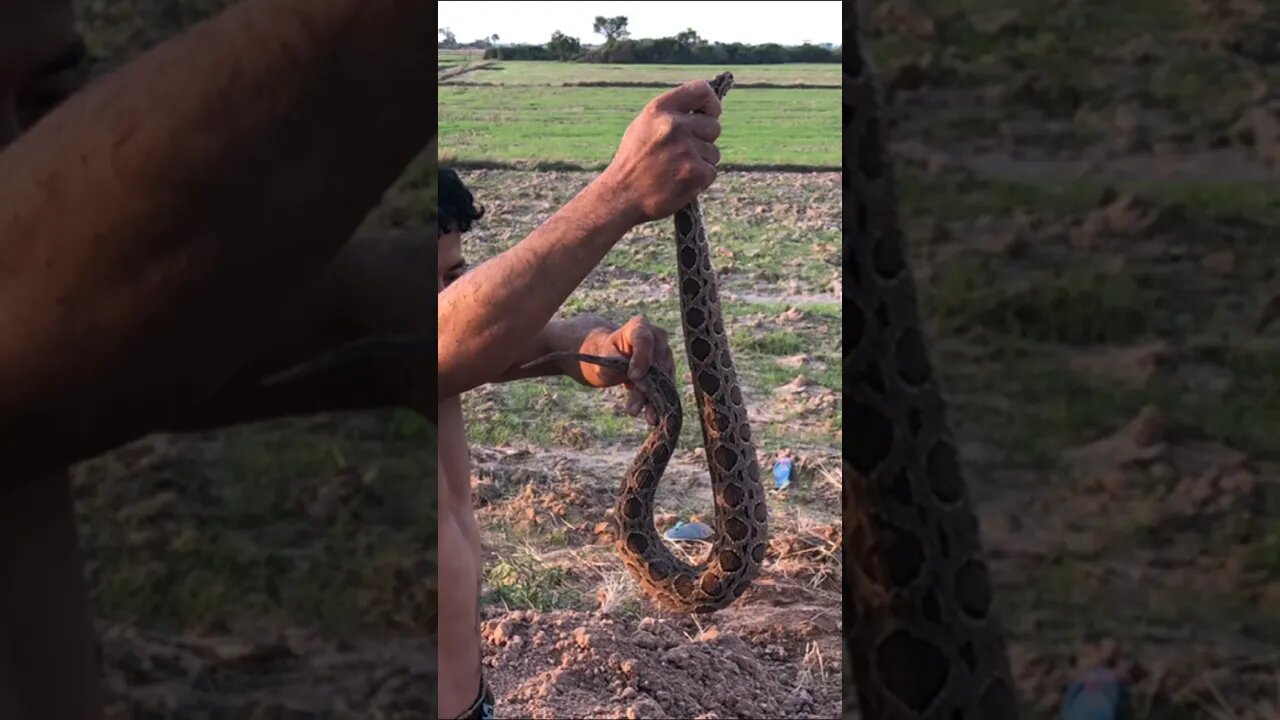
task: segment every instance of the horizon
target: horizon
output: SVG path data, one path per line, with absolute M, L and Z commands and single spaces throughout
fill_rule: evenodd
M 841 45 L 842 3 L 835 0 L 796 1 L 788 4 L 788 13 L 759 22 L 762 13 L 742 13 L 743 3 L 735 5 L 738 12 L 725 14 L 723 2 L 622 1 L 590 3 L 558 1 L 530 4 L 522 2 L 463 0 L 443 0 L 438 3 L 438 30 L 448 28 L 460 44 L 485 40 L 497 33 L 499 45 L 527 44 L 546 45 L 555 30 L 576 38 L 584 45 L 600 45 L 604 38 L 591 30 L 595 16 L 627 16 L 631 39 L 637 40 L 670 37 L 692 27 L 704 41 L 724 43 L 799 45 L 806 43 Z M 756 2 L 762 9 L 767 4 Z

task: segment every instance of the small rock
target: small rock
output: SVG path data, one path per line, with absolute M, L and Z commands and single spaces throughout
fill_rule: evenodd
M 652 698 L 646 695 L 640 695 L 626 710 L 626 717 L 630 720 L 650 719 L 667 717 L 666 712 L 659 703 Z

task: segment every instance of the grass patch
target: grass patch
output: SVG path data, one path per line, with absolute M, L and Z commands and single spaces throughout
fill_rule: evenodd
M 441 153 L 463 162 L 495 161 L 560 162 L 602 168 L 610 161 L 628 124 L 656 93 L 648 88 L 465 87 L 443 86 L 438 90 L 440 114 L 439 131 Z M 768 164 L 840 166 L 840 90 L 739 89 L 726 100 L 726 111 L 722 119 L 724 131 L 717 143 L 724 163 L 741 165 Z
M 581 601 L 581 593 L 569 585 L 567 573 L 561 568 L 546 566 L 531 554 L 523 553 L 499 559 L 485 570 L 485 583 L 491 589 L 482 597 L 485 604 L 499 604 L 514 609 L 531 609 L 543 612 L 574 607 Z
M 478 403 L 474 392 L 466 398 L 467 405 L 476 409 L 469 414 L 468 432 L 473 442 L 494 445 L 509 444 L 516 440 L 546 445 L 550 444 L 556 431 L 555 422 L 558 415 L 565 407 L 564 402 L 554 395 L 552 388 L 544 381 L 523 381 L 489 387 Z
M 1280 354 L 1273 351 L 1254 351 L 1232 348 L 1225 353 L 1224 364 L 1234 379 L 1233 386 L 1220 398 L 1210 400 L 1189 397 L 1183 402 L 1187 413 L 1214 439 L 1263 459 L 1280 459 L 1280 449 L 1275 440 L 1280 437 Z
M 983 258 L 961 258 L 941 272 L 934 283 L 923 290 L 922 299 L 929 316 L 947 333 L 965 333 L 977 330 L 990 330 L 1013 338 L 1080 345 L 1129 341 L 1144 336 L 1155 329 L 1157 321 L 1154 316 L 1166 303 L 1163 294 L 1130 275 L 1109 274 L 1085 268 L 1064 268 L 1014 285 L 1000 282 L 991 261 Z
M 561 85 L 567 83 L 602 82 L 650 83 L 674 87 L 694 79 L 711 79 L 715 74 L 727 70 L 734 73 L 737 83 L 806 84 L 839 85 L 841 81 L 839 64 L 792 64 L 733 66 L 569 63 L 548 61 L 498 61 L 478 77 L 466 78 L 473 81 L 506 86 L 533 85 Z M 440 62 L 460 63 L 464 57 L 458 55 L 442 55 Z

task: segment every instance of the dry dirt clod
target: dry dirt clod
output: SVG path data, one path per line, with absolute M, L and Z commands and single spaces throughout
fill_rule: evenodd
M 1113 434 L 1080 447 L 1067 450 L 1064 454 L 1064 460 L 1080 469 L 1085 471 L 1128 466 L 1135 463 L 1149 463 L 1159 458 L 1167 452 L 1168 446 L 1165 440 L 1169 430 L 1169 422 L 1160 410 L 1153 406 L 1146 406 L 1130 422 Z
M 1149 447 L 1163 440 L 1169 428 L 1168 420 L 1158 408 L 1153 406 L 1145 406 L 1139 413 L 1124 429 L 1122 433 L 1140 447 Z
M 1167 341 L 1157 340 L 1133 346 L 1108 349 L 1074 356 L 1070 361 L 1070 365 L 1073 370 L 1085 375 L 1119 381 L 1138 388 L 1144 385 L 1161 369 L 1169 365 L 1174 356 L 1173 350 Z

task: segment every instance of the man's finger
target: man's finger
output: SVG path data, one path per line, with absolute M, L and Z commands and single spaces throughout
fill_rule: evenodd
M 716 167 L 704 161 L 697 164 L 692 173 L 692 179 L 698 188 L 700 193 L 710 187 L 718 176 L 718 172 Z
M 722 127 L 719 121 L 711 117 L 700 115 L 694 115 L 683 119 L 683 122 L 687 123 L 691 133 L 696 139 L 711 143 L 716 141 L 720 136 L 722 132 Z
M 625 410 L 628 415 L 635 416 L 642 410 L 645 404 L 644 397 L 638 390 L 632 387 L 629 392 L 628 399 Z
M 654 346 L 654 337 L 647 325 L 633 319 L 623 329 L 624 342 L 630 347 L 622 350 L 630 350 L 630 365 L 628 374 L 632 381 L 640 381 L 652 363 Z
M 721 158 L 721 154 L 718 148 L 714 144 L 694 139 L 693 144 L 700 157 L 708 163 L 714 166 L 718 166 Z
M 662 111 L 680 113 L 701 112 L 713 118 L 718 118 L 721 114 L 722 109 L 720 101 L 716 96 L 709 83 L 703 80 L 688 82 L 663 94 L 653 101 L 653 108 Z
M 664 345 L 662 349 L 659 353 L 658 364 L 670 377 L 674 378 L 676 370 L 674 361 L 674 357 L 669 345 Z

